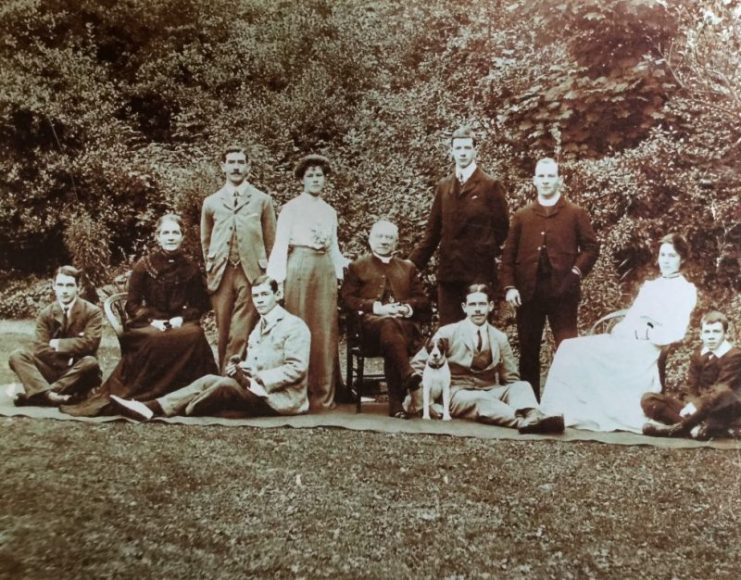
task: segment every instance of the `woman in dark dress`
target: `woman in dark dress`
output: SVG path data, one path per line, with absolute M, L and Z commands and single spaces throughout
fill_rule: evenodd
M 219 374 L 214 357 L 199 321 L 201 314 L 208 309 L 208 299 L 200 270 L 197 265 L 179 251 L 183 240 L 181 218 L 173 214 L 167 214 L 158 220 L 156 238 L 160 248 L 136 262 L 129 279 L 126 311 L 129 318 L 126 333 L 121 337 L 122 359 L 102 386 L 87 399 L 78 404 L 62 406 L 61 410 L 71 415 L 88 416 L 115 413 L 108 397 L 112 394 L 142 401 L 148 401 L 180 388 L 207 374 Z

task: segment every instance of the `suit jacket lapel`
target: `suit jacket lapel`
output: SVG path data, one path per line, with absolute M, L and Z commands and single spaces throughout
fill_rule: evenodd
M 469 178 L 462 186 L 461 191 L 461 195 L 467 195 L 476 188 L 477 185 L 480 178 L 481 169 L 478 166 L 473 173 Z M 456 183 L 457 182 L 457 178 L 455 178 Z

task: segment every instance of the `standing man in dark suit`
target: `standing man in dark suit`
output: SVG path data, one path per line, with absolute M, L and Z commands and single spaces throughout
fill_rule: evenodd
M 101 372 L 95 355 L 101 339 L 102 329 L 102 312 L 98 307 L 82 299 L 78 295 L 81 272 L 72 266 L 62 266 L 56 271 L 53 283 L 56 301 L 40 311 L 36 321 L 36 335 L 32 349 L 18 349 L 10 354 L 9 365 L 23 384 L 24 392 L 18 395 L 15 404 L 47 404 L 58 405 L 69 401 L 72 396 L 81 395 L 100 384 Z
M 540 400 L 540 346 L 546 318 L 554 335 L 557 348 L 563 339 L 577 337 L 577 314 L 580 297 L 580 281 L 592 268 L 598 257 L 599 244 L 586 211 L 563 197 L 560 190 L 562 184 L 557 162 L 550 158 L 542 158 L 536 165 L 533 181 L 538 194 L 537 199 L 515 213 L 503 252 L 501 268 L 501 280 L 506 292 L 506 300 L 517 309 L 517 326 L 521 353 L 519 366 L 521 378 L 531 384 L 538 400 Z
M 451 138 L 451 155 L 455 163 L 455 172 L 438 183 L 433 204 L 423 239 L 412 252 L 409 259 L 421 270 L 426 266 L 436 248 L 440 246 L 437 280 L 440 326 L 463 319 L 464 314 L 459 306 L 465 301 L 467 286 L 474 282 L 485 283 L 495 288 L 497 272 L 496 259 L 509 230 L 508 211 L 504 189 L 501 184 L 478 167 L 476 163 L 477 150 L 475 136 L 469 128 L 463 127 L 455 131 Z
M 218 331 L 218 344 L 219 364 L 222 371 L 232 356 L 243 357 L 248 336 L 258 320 L 258 316 L 251 299 L 251 284 L 256 278 L 265 273 L 268 259 L 275 237 L 276 218 L 272 198 L 245 181 L 250 169 L 247 154 L 243 148 L 231 146 L 223 153 L 221 167 L 226 177 L 226 183 L 220 190 L 205 199 L 201 215 L 201 242 L 207 277 L 207 284 L 215 314 Z
M 429 303 L 416 268 L 411 262 L 392 256 L 398 242 L 398 227 L 387 220 L 380 220 L 373 225 L 369 237 L 370 253 L 362 256 L 350 264 L 341 291 L 343 303 L 347 308 L 364 313 L 363 320 L 363 336 L 367 347 L 383 353 L 384 369 L 389 391 L 389 415 L 400 418 L 407 418 L 401 404 L 407 390 L 419 388 L 421 376 L 413 373 L 408 357 L 413 353 L 420 335 L 416 320 L 429 311 Z

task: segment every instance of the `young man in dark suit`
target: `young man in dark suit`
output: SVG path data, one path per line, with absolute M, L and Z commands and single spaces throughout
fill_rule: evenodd
M 497 272 L 496 260 L 508 232 L 509 222 L 507 203 L 503 186 L 476 165 L 477 150 L 475 136 L 469 128 L 463 127 L 455 131 L 451 138 L 451 156 L 455 162 L 455 172 L 438 182 L 424 237 L 408 258 L 421 270 L 424 268 L 439 245 L 437 281 L 440 324 L 444 325 L 463 319 L 463 314 L 459 305 L 465 301 L 465 293 L 468 285 L 475 282 L 486 283 L 491 287 L 495 287 Z
M 207 277 L 207 284 L 215 314 L 218 333 L 218 346 L 219 364 L 222 371 L 232 356 L 243 357 L 247 339 L 259 317 L 251 301 L 251 283 L 265 272 L 275 237 L 276 217 L 271 197 L 253 186 L 246 180 L 249 173 L 249 162 L 244 148 L 232 146 L 226 149 L 222 157 L 221 168 L 227 180 L 221 189 L 204 200 L 201 215 L 201 242 Z
M 429 312 L 429 303 L 414 263 L 393 256 L 398 242 L 398 230 L 396 225 L 386 220 L 380 220 L 373 225 L 369 237 L 370 253 L 362 256 L 350 264 L 342 288 L 341 295 L 345 307 L 355 311 L 363 312 L 363 336 L 367 347 L 383 353 L 384 369 L 389 391 L 389 415 L 400 418 L 406 418 L 406 414 L 402 408 L 402 402 L 407 390 L 419 387 L 421 377 L 413 373 L 408 359 L 421 337 L 417 322 L 421 316 Z
M 537 162 L 533 181 L 538 195 L 537 199 L 515 213 L 503 251 L 500 275 L 508 303 L 517 308 L 517 327 L 521 353 L 519 366 L 521 378 L 531 384 L 539 401 L 540 397 L 540 348 L 546 317 L 554 335 L 557 348 L 563 339 L 577 337 L 577 318 L 581 279 L 589 273 L 598 257 L 599 244 L 586 211 L 563 197 L 560 190 L 562 183 L 556 160 L 545 158 Z
M 56 301 L 42 310 L 36 320 L 36 334 L 33 346 L 29 349 L 18 349 L 10 354 L 9 365 L 19 378 L 25 390 L 15 400 L 16 405 L 52 404 L 57 405 L 67 402 L 75 395 L 81 396 L 100 384 L 101 372 L 95 356 L 102 336 L 102 314 L 101 309 L 78 296 L 81 271 L 71 266 L 63 266 L 57 269 L 53 282 Z
M 643 429 L 644 434 L 654 436 L 684 437 L 689 436 L 699 439 L 707 439 L 716 436 L 729 434 L 729 427 L 735 436 L 741 432 L 741 351 L 727 340 L 728 318 L 718 311 L 711 311 L 702 316 L 700 334 L 703 346 L 692 354 L 685 390 L 686 400 L 666 394 L 647 393 L 641 400 L 643 411 L 648 417 L 666 425 L 646 424 Z

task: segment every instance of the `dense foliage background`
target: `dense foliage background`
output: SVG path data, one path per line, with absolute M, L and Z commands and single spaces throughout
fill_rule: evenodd
M 513 212 L 534 195 L 530 179 L 535 159 L 548 154 L 560 159 L 571 198 L 589 208 L 603 244 L 602 257 L 586 285 L 581 319 L 587 322 L 629 301 L 638 283 L 654 270 L 654 240 L 671 230 L 687 233 L 695 253 L 687 274 L 701 289 L 703 307 L 716 303 L 729 313 L 739 312 L 739 218 L 741 119 L 741 1 L 729 0 L 301 0 L 7 0 L 0 5 L 0 188 L 0 265 L 6 285 L 20 274 L 47 275 L 55 265 L 71 260 L 87 268 L 95 284 L 102 284 L 149 244 L 154 220 L 166 209 L 179 210 L 195 225 L 202 199 L 221 185 L 217 157 L 226 143 L 247 144 L 253 161 L 251 181 L 274 196 L 277 207 L 300 191 L 291 169 L 302 154 L 319 151 L 333 159 L 335 171 L 327 197 L 339 212 L 341 246 L 350 257 L 363 249 L 366 229 L 377 216 L 386 215 L 400 224 L 404 254 L 421 235 L 435 182 L 450 170 L 447 135 L 460 123 L 471 123 L 481 136 L 479 163 L 506 183 Z M 20 303 L 6 301 L 3 314 L 28 314 Z M 191 252 L 198 256 L 196 227 L 189 232 Z

